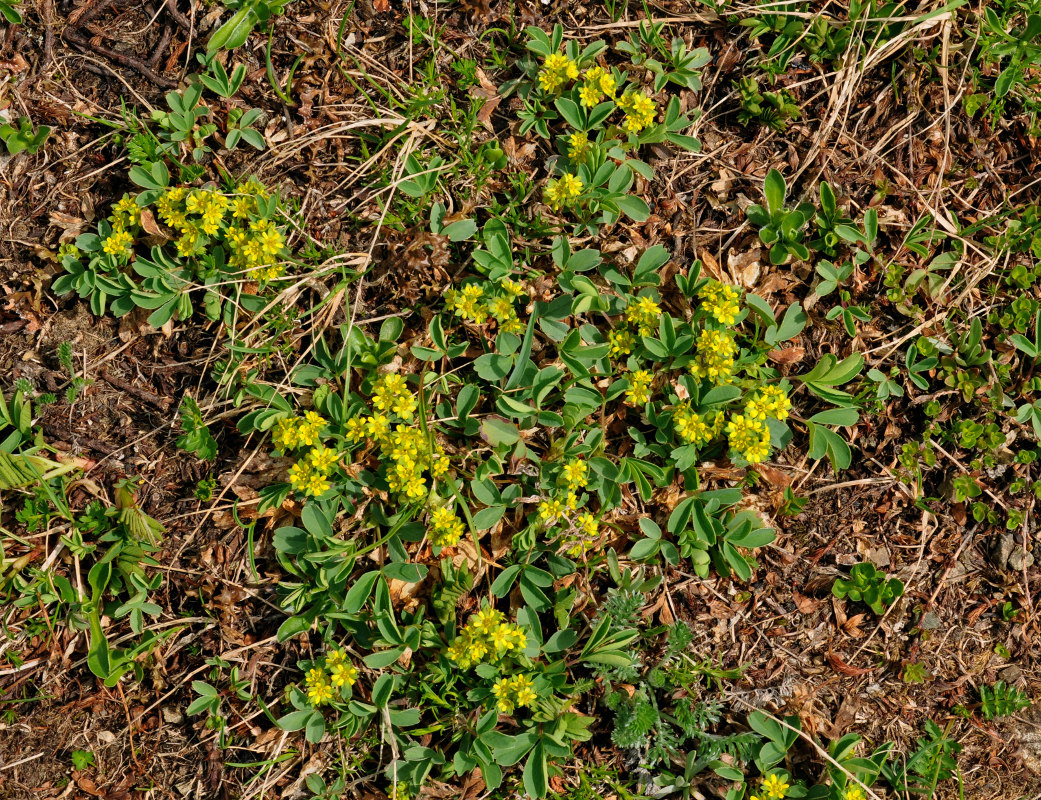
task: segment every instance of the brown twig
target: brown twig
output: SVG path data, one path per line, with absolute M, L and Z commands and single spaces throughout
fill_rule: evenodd
M 41 8 L 44 25 L 44 58 L 39 68 L 41 72 L 53 62 L 54 58 L 53 7 L 53 0 L 43 0 Z
M 190 34 L 193 32 L 193 26 L 191 20 L 176 8 L 176 0 L 165 0 L 165 9 L 171 19 L 183 29 Z
M 168 25 L 164 25 L 159 44 L 148 62 L 149 67 L 155 69 L 163 53 L 167 50 L 172 39 L 173 29 Z
M 158 75 L 149 65 L 134 57 L 120 53 L 100 45 L 94 45 L 74 30 L 67 27 L 63 33 L 63 37 L 79 47 L 83 48 L 134 69 L 157 85 L 163 88 L 171 89 L 176 87 L 176 82 Z
M 67 19 L 67 26 L 75 28 L 81 27 L 91 20 L 100 13 L 117 2 L 117 0 L 98 0 L 98 2 L 87 4 L 73 11 Z
M 152 391 L 136 386 L 131 382 L 118 377 L 108 370 L 103 370 L 100 374 L 105 381 L 114 387 L 128 393 L 149 404 L 157 407 L 163 411 L 167 411 L 172 403 L 172 399 L 168 397 L 163 397 Z

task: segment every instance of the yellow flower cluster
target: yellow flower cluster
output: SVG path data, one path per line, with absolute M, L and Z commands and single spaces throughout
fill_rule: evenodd
M 782 421 L 788 418 L 791 405 L 790 400 L 784 391 L 778 386 L 768 385 L 763 387 L 747 401 L 744 414 L 751 419 L 764 420 L 768 417 Z
M 358 670 L 348 662 L 346 654 L 340 650 L 333 650 L 326 655 L 324 667 L 316 666 L 309 669 L 305 675 L 306 694 L 309 702 L 314 706 L 324 705 L 332 700 L 336 693 L 334 689 L 349 688 L 354 685 L 358 677 Z
M 556 211 L 562 207 L 572 205 L 581 195 L 583 188 L 583 182 L 576 176 L 567 172 L 558 180 L 549 180 L 544 192 L 544 200 Z
M 650 336 L 657 330 L 662 311 L 658 303 L 649 297 L 643 295 L 629 305 L 627 313 L 627 321 L 636 326 L 641 336 Z
M 626 115 L 622 126 L 631 133 L 638 133 L 647 127 L 653 124 L 656 112 L 655 104 L 650 98 L 638 91 L 629 91 L 624 93 L 618 101 L 618 105 Z
M 783 800 L 786 796 L 788 790 L 790 786 L 781 776 L 776 773 L 772 773 L 763 779 L 760 790 L 761 796 L 752 795 L 750 800 Z
M 617 89 L 617 82 L 614 76 L 601 67 L 597 66 L 588 69 L 583 77 L 583 84 L 579 89 L 580 104 L 592 109 L 606 97 L 613 98 Z
M 468 284 L 460 290 L 450 289 L 445 292 L 446 308 L 466 320 L 481 324 L 490 316 L 497 322 L 500 330 L 509 333 L 522 333 L 525 327 L 520 320 L 515 307 L 516 300 L 527 294 L 527 290 L 523 284 L 505 278 L 498 285 L 499 293 L 495 285 L 489 282 L 482 286 L 478 284 Z
M 538 75 L 538 81 L 543 90 L 552 93 L 556 93 L 567 83 L 578 78 L 579 70 L 576 62 L 564 55 L 557 53 L 546 56 L 543 66 Z
M 732 335 L 727 332 L 707 329 L 702 331 L 696 344 L 696 356 L 690 367 L 692 374 L 699 379 L 708 379 L 712 384 L 719 385 L 729 383 L 733 377 L 733 370 L 738 349 Z
M 561 482 L 568 491 L 575 491 L 585 488 L 588 483 L 588 467 L 585 461 L 578 458 L 574 458 L 567 461 L 562 468 L 559 478 Z
M 590 512 L 584 512 L 575 519 L 572 532 L 565 541 L 565 553 L 575 558 L 583 556 L 591 549 L 599 533 L 599 525 L 595 517 Z
M 432 544 L 438 548 L 451 547 L 457 544 L 465 531 L 464 525 L 454 511 L 447 507 L 441 507 L 431 511 L 429 537 Z
M 270 280 L 283 274 L 285 266 L 277 262 L 286 246 L 283 234 L 271 220 L 259 216 L 258 198 L 267 198 L 268 193 L 260 184 L 252 179 L 237 186 L 234 196 L 206 189 L 193 189 L 186 187 L 173 187 L 166 190 L 155 203 L 160 220 L 180 234 L 176 244 L 178 254 L 185 257 L 195 254 L 204 246 L 203 236 L 214 238 L 222 237 L 230 252 L 227 264 L 234 269 L 242 270 L 255 280 Z M 244 227 L 237 224 L 236 220 L 245 221 Z
M 522 651 L 526 644 L 526 635 L 519 625 L 506 622 L 503 613 L 491 607 L 484 607 L 470 617 L 467 623 L 449 646 L 447 651 L 448 657 L 463 669 L 467 669 L 479 663 L 494 663 L 500 661 L 512 651 Z
M 632 331 L 626 327 L 611 330 L 608 335 L 609 351 L 609 356 L 615 358 L 625 355 L 629 355 L 636 343 L 634 335 Z
M 435 445 L 432 452 L 428 439 L 420 428 L 399 424 L 394 431 L 379 439 L 382 454 L 389 463 L 386 469 L 387 481 L 391 491 L 402 493 L 408 500 L 419 500 L 427 494 L 428 487 L 423 474 L 428 472 L 434 478 L 443 476 L 448 469 L 448 462 L 440 445 Z
M 646 370 L 638 370 L 631 373 L 629 377 L 629 387 L 626 391 L 626 400 L 630 405 L 641 406 L 647 403 L 652 395 L 651 384 L 653 380 L 653 374 Z
M 118 257 L 129 257 L 134 240 L 133 236 L 127 231 L 121 227 L 114 227 L 112 231 L 105 239 L 102 246 L 103 252 L 110 255 Z
M 496 699 L 499 712 L 505 714 L 512 714 L 517 707 L 530 707 L 538 697 L 533 689 L 533 681 L 525 675 L 519 674 L 510 678 L 504 677 L 497 680 L 493 686 L 492 691 Z
M 400 492 L 410 501 L 418 500 L 425 496 L 428 490 L 425 473 L 434 478 L 444 475 L 448 468 L 448 461 L 442 447 L 435 443 L 432 450 L 429 440 L 420 428 L 404 424 L 398 424 L 392 428 L 389 417 L 381 412 L 368 416 L 358 416 L 347 421 L 347 439 L 356 444 L 370 439 L 378 445 L 385 464 L 386 477 L 391 491 Z
M 673 426 L 680 439 L 686 443 L 700 447 L 705 445 L 721 433 L 723 425 L 723 413 L 716 411 L 711 411 L 701 414 L 694 411 L 688 403 L 683 403 L 677 409 L 673 417 Z
M 137 225 L 140 218 L 140 210 L 135 201 L 127 193 L 112 206 L 112 213 L 108 219 L 112 226 L 111 232 L 102 243 L 102 251 L 109 255 L 120 258 L 127 258 L 131 257 L 134 240 L 134 236 L 128 229 Z
M 568 140 L 569 144 L 568 157 L 574 163 L 582 163 L 589 151 L 589 138 L 586 132 L 579 131 L 571 134 Z
M 309 448 L 289 470 L 289 479 L 294 489 L 309 496 L 318 496 L 330 489 L 329 474 L 338 463 L 340 456 L 339 452 L 323 446 L 319 443 L 321 432 L 327 421 L 314 411 L 307 411 L 302 418 L 284 418 L 277 421 L 272 432 L 272 439 L 276 449 L 284 453 L 301 448 Z
M 750 463 L 760 463 L 766 459 L 770 451 L 770 433 L 765 421 L 752 419 L 740 414 L 734 414 L 726 424 L 726 433 L 730 446 Z
M 741 292 L 736 288 L 710 279 L 698 292 L 698 296 L 701 300 L 703 309 L 714 319 L 718 322 L 725 325 L 733 325 L 740 310 L 739 301 Z
M 843 795 L 843 800 L 866 800 L 866 796 L 862 788 L 858 785 L 852 784 L 845 789 Z
M 317 443 L 322 429 L 326 424 L 325 418 L 313 411 L 308 411 L 300 418 L 285 418 L 278 420 L 273 429 L 272 437 L 277 449 L 284 453 L 300 447 L 311 447 Z
M 380 377 L 374 386 L 371 400 L 373 408 L 382 413 L 392 413 L 407 421 L 412 420 L 417 406 L 416 397 L 409 391 L 406 380 L 402 375 L 395 373 L 389 373 Z
M 140 209 L 134 199 L 128 194 L 124 194 L 123 197 L 112 206 L 112 214 L 108 219 L 112 223 L 113 229 L 125 229 L 137 225 L 140 219 Z
M 538 520 L 543 523 L 548 523 L 565 516 L 568 511 L 572 511 L 578 508 L 578 497 L 576 491 L 567 491 L 563 498 L 557 497 L 553 497 L 540 501 L 537 508 L 537 512 Z

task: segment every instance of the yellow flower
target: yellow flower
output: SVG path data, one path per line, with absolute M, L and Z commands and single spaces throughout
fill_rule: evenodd
M 627 328 L 619 328 L 611 330 L 608 334 L 608 341 L 610 345 L 609 356 L 614 358 L 624 355 L 629 355 L 635 345 L 635 338 L 631 330 Z
M 586 71 L 584 78 L 584 84 L 579 90 L 581 104 L 589 108 L 593 107 L 603 100 L 605 95 L 604 86 L 604 78 L 607 74 L 602 67 L 593 67 Z
M 442 507 L 434 510 L 431 514 L 429 535 L 432 544 L 440 548 L 456 546 L 465 531 L 464 525 L 454 511 L 447 507 Z
M 580 197 L 583 189 L 583 182 L 576 176 L 566 172 L 558 181 L 549 180 L 544 195 L 548 204 L 555 210 L 565 206 L 573 205 L 575 200 Z
M 584 132 L 575 132 L 569 138 L 569 146 L 568 155 L 572 162 L 578 163 L 584 160 L 589 150 L 589 143 L 588 134 Z
M 631 405 L 641 406 L 647 403 L 652 395 L 651 386 L 653 379 L 653 375 L 649 372 L 645 370 L 638 370 L 630 374 L 629 379 L 629 387 L 626 391 L 627 402 Z
M 513 712 L 515 707 L 511 696 L 511 684 L 509 679 L 504 677 L 497 680 L 492 688 L 492 692 L 496 699 L 499 712 L 505 714 L 509 714 Z
M 124 194 L 123 197 L 112 206 L 112 214 L 109 219 L 113 226 L 122 228 L 135 226 L 139 220 L 140 210 L 134 199 L 129 196 L 129 194 Z
M 192 225 L 187 225 L 182 230 L 182 234 L 178 239 L 176 243 L 178 254 L 182 257 L 186 257 L 194 253 L 197 248 L 199 237 L 199 230 Z
M 290 467 L 289 474 L 290 482 L 294 489 L 311 496 L 319 496 L 329 489 L 331 485 L 324 473 L 317 471 L 313 466 L 301 460 Z
M 487 307 L 481 302 L 484 298 L 484 288 L 477 284 L 468 284 L 459 292 L 453 294 L 451 305 L 455 314 L 479 324 L 485 320 L 488 314 Z
M 526 294 L 526 290 L 524 284 L 510 279 L 503 279 L 499 285 L 513 301 Z
M 853 784 L 844 789 L 843 800 L 866 800 L 865 794 L 862 788 L 858 785 Z
M 325 659 L 326 667 L 331 669 L 334 666 L 338 664 L 346 663 L 347 659 L 347 654 L 342 650 L 334 649 L 327 652 Z
M 547 92 L 556 93 L 568 82 L 577 78 L 579 73 L 577 65 L 573 60 L 561 54 L 551 54 L 546 59 L 538 77 L 539 84 Z
M 703 416 L 693 411 L 688 404 L 684 403 L 678 407 L 673 417 L 673 425 L 677 434 L 685 443 L 697 446 L 703 446 L 713 439 L 716 432 L 714 428 L 715 419 L 709 414 Z
M 286 418 L 281 418 L 275 424 L 272 433 L 273 442 L 278 450 L 285 452 L 298 446 L 299 442 L 297 423 L 296 419 Z
M 336 450 L 323 446 L 311 449 L 307 455 L 307 459 L 311 466 L 317 471 L 323 473 L 328 473 L 337 463 L 339 459 L 339 454 Z
M 560 500 L 556 498 L 541 501 L 538 505 L 538 517 L 541 522 L 548 522 L 562 516 L 565 510 L 564 505 Z
M 113 229 L 112 233 L 105 239 L 102 248 L 105 253 L 113 256 L 122 257 L 128 257 L 131 253 L 131 249 L 134 240 L 131 234 L 121 227 Z
M 730 446 L 750 463 L 759 463 L 765 460 L 769 454 L 770 448 L 770 435 L 769 430 L 764 421 L 751 419 L 743 415 L 735 414 L 730 419 L 726 426 L 727 436 Z
M 698 296 L 702 301 L 702 306 L 709 315 L 718 322 L 727 325 L 733 325 L 740 310 L 739 303 L 740 291 L 734 287 L 711 280 L 698 290 Z
M 490 634 L 504 621 L 504 615 L 499 611 L 489 606 L 483 608 L 474 614 L 469 621 L 468 626 L 473 626 L 473 630 L 482 634 Z
M 312 705 L 317 706 L 322 705 L 330 701 L 333 697 L 332 687 L 324 671 L 316 667 L 309 670 L 305 676 L 305 683 L 307 687 L 307 698 Z
M 521 707 L 530 707 L 538 697 L 533 689 L 533 682 L 528 676 L 517 674 L 510 681 L 510 689 L 516 706 Z
M 738 348 L 730 332 L 704 329 L 701 333 L 696 344 L 696 358 L 690 365 L 691 374 L 700 379 L 708 379 L 712 384 L 720 385 L 731 382 Z
M 772 798 L 775 800 L 783 800 L 790 785 L 782 779 L 778 774 L 772 773 L 764 778 L 762 785 L 762 790 L 768 798 Z
M 654 102 L 644 94 L 634 91 L 628 91 L 618 101 L 618 105 L 626 114 L 623 127 L 631 133 L 638 133 L 647 127 L 653 124 L 656 111 Z
M 628 307 L 627 320 L 634 325 L 636 325 L 641 336 L 650 336 L 658 327 L 658 321 L 662 312 L 660 307 L 651 297 L 641 296 Z
M 358 671 L 353 665 L 346 663 L 338 663 L 330 666 L 330 680 L 333 686 L 340 687 L 352 687 L 358 678 Z
M 562 467 L 561 474 L 561 478 L 563 482 L 568 488 L 573 490 L 585 487 L 588 482 L 588 468 L 586 462 L 576 458 L 570 460 Z

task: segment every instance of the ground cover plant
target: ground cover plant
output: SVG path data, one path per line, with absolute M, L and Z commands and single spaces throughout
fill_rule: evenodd
M 581 5 L 513 0 L 70 3 L 0 3 L 4 186 L 0 409 L 0 797 L 672 797 L 732 800 L 1036 797 L 1041 790 L 1036 554 L 1041 336 L 1036 52 L 1041 16 L 1032 3 L 607 2 Z

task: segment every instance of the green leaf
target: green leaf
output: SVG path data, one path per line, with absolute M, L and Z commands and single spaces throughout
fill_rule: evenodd
M 386 673 L 380 676 L 372 687 L 371 697 L 373 705 L 379 708 L 385 707 L 389 702 L 394 686 L 394 676 L 390 674 Z
M 261 20 L 255 9 L 258 0 L 253 1 L 241 8 L 211 36 L 207 44 L 207 54 L 211 55 L 220 49 L 232 50 L 244 44 L 249 34 Z
M 528 796 L 534 798 L 543 798 L 548 791 L 548 784 L 547 763 L 544 743 L 540 740 L 533 749 L 526 763 L 523 775 L 523 783 Z
M 582 131 L 586 129 L 586 121 L 579 105 L 572 100 L 566 97 L 560 97 L 555 100 L 554 105 L 565 121 L 572 127 L 578 131 Z
M 621 197 L 617 198 L 616 203 L 619 209 L 628 216 L 635 222 L 642 222 L 646 221 L 650 214 L 650 209 L 646 202 L 640 198 L 632 195 L 626 195 Z
M 451 223 L 441 230 L 441 234 L 447 236 L 451 242 L 459 242 L 470 238 L 477 232 L 477 225 L 475 221 L 471 219 L 462 219 Z
M 480 429 L 482 438 L 494 447 L 501 444 L 513 444 L 520 440 L 520 433 L 516 425 L 501 417 L 495 416 L 489 416 L 482 421 Z
M 767 203 L 767 207 L 772 215 L 783 209 L 786 190 L 786 186 L 785 181 L 781 173 L 775 169 L 771 169 L 766 177 L 764 184 L 764 193 Z

